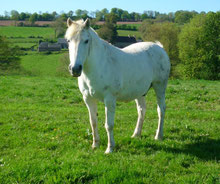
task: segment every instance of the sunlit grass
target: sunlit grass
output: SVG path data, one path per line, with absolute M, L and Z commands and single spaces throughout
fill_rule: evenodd
M 2 35 L 8 37 L 17 37 L 25 38 L 32 37 L 36 37 L 51 38 L 51 36 L 54 36 L 54 32 L 53 28 L 49 27 L 24 27 L 6 26 L 1 26 L 0 29 L 0 35 Z
M 77 80 L 73 78 L 46 76 L 6 76 L 0 78 L 0 183 L 219 183 L 220 135 L 220 117 L 219 113 L 220 107 L 218 92 L 220 86 L 218 81 L 191 81 L 171 80 L 168 85 L 167 96 L 167 110 L 164 128 L 164 141 L 160 142 L 154 140 L 155 131 L 157 126 L 157 117 L 155 97 L 153 90 L 150 90 L 146 99 L 147 103 L 147 111 L 144 123 L 142 139 L 130 139 L 135 126 L 137 115 L 134 102 L 117 104 L 114 132 L 116 144 L 115 152 L 111 155 L 103 155 L 107 144 L 107 138 L 104 126 L 104 105 L 99 102 L 99 129 L 101 140 L 100 148 L 96 150 L 91 150 L 92 139 L 87 110 L 77 86 Z

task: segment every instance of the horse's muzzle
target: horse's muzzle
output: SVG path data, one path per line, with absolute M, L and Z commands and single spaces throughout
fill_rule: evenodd
M 82 71 L 82 65 L 77 65 L 73 67 L 70 65 L 69 68 L 69 70 L 72 76 L 75 77 L 79 77 L 81 75 Z

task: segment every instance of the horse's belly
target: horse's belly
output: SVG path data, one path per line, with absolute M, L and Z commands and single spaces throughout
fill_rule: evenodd
M 119 101 L 123 101 L 125 102 L 133 100 L 145 95 L 146 95 L 146 94 L 149 89 L 151 85 L 151 82 L 147 82 L 146 79 L 144 82 L 140 83 L 138 83 L 138 82 L 134 84 L 133 82 L 132 85 L 128 85 L 124 86 L 120 92 L 119 93 L 117 97 L 117 98 Z

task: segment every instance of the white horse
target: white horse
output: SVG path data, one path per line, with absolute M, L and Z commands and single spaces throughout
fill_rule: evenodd
M 157 108 L 159 120 L 157 129 L 155 139 L 162 139 L 163 135 L 163 126 L 165 111 L 165 92 L 170 71 L 170 64 L 168 56 L 159 42 L 155 43 L 148 42 L 136 43 L 122 49 L 117 48 L 101 39 L 91 27 L 88 19 L 85 21 L 81 20 L 77 21 L 73 21 L 69 18 L 67 22 L 68 29 L 67 29 L 65 37 L 69 43 L 69 49 L 70 63 L 69 68 L 70 72 L 73 77 L 78 77 L 78 84 L 84 100 L 89 112 L 90 122 L 92 131 L 93 139 L 92 147 L 95 148 L 99 146 L 100 139 L 99 137 L 97 125 L 97 101 L 102 101 L 105 105 L 105 113 L 106 117 L 105 126 L 108 138 L 108 145 L 105 153 L 109 153 L 112 152 L 115 145 L 113 134 L 114 119 L 116 103 L 116 100 L 121 101 L 128 101 L 135 100 L 137 105 L 138 118 L 136 127 L 132 137 L 140 137 L 146 109 L 145 96 L 151 86 L 154 89 L 157 97 L 158 108 Z

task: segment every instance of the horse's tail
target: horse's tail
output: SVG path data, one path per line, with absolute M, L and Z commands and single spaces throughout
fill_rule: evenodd
M 162 48 L 163 48 L 163 46 L 159 41 L 155 41 L 155 45 L 156 44 Z

